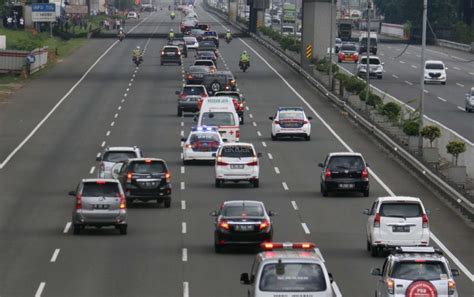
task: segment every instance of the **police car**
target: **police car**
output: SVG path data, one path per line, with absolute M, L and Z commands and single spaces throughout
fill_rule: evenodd
M 191 132 L 187 138 L 182 138 L 183 143 L 183 164 L 186 164 L 191 161 L 200 160 L 211 161 L 215 160 L 214 154 L 223 142 L 221 137 L 219 133 L 215 127 L 199 126 L 201 127 L 193 127 Z
M 332 276 L 327 270 L 320 254 L 315 252 L 315 245 L 312 243 L 287 243 L 267 242 L 260 245 L 264 251 L 256 256 L 250 273 L 242 273 L 240 279 L 241 284 L 250 285 L 248 296 L 253 297 L 333 297 L 332 280 Z
M 390 255 L 386 259 L 382 269 L 378 268 L 373 268 L 370 274 L 380 277 L 375 293 L 375 297 L 414 297 L 418 296 L 435 297 L 455 297 L 459 296 L 456 289 L 456 284 L 453 277 L 460 275 L 458 269 L 451 269 L 448 260 L 443 256 L 442 252 L 432 247 L 399 247 Z
M 271 135 L 271 139 L 276 140 L 281 137 L 302 137 L 308 141 L 310 140 L 311 128 L 310 119 L 311 121 L 312 117 L 307 117 L 302 107 L 279 107 L 277 111 L 275 116 L 270 116 L 269 119 L 272 120 Z

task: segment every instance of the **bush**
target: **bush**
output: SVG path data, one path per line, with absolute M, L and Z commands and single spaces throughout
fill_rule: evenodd
M 382 110 L 382 114 L 386 116 L 392 121 L 396 121 L 399 119 L 401 111 L 401 106 L 396 103 L 392 102 L 388 102 L 390 103 L 384 104 Z
M 467 148 L 466 149 L 466 144 L 462 141 L 455 140 L 450 142 L 446 145 L 447 152 L 455 157 L 455 166 L 459 165 L 458 164 L 458 158 L 460 154 L 465 152 Z
M 420 126 L 418 121 L 406 121 L 403 125 L 403 131 L 406 135 L 411 136 L 418 136 L 420 131 Z
M 366 87 L 366 83 L 355 76 L 353 76 L 347 81 L 346 82 L 346 90 L 354 94 L 358 94 Z
M 283 36 L 280 41 L 280 45 L 283 50 L 286 50 L 290 48 L 290 46 L 294 44 L 295 42 L 296 41 L 292 38 L 287 36 Z
M 429 140 L 430 142 L 430 147 L 433 147 L 432 142 L 433 144 L 433 141 L 441 136 L 441 132 L 439 127 L 437 126 L 431 125 L 427 125 L 429 126 L 425 126 L 421 129 L 420 133 L 422 137 Z
M 367 94 L 368 90 L 369 89 L 365 88 L 360 92 L 359 93 L 359 98 L 361 101 L 365 101 L 367 97 Z M 369 91 L 369 97 L 371 93 Z
M 350 78 L 350 76 L 346 74 L 341 72 L 337 72 L 334 77 L 335 78 L 339 80 L 340 80 L 345 86 L 347 82 Z
M 372 106 L 370 107 L 376 108 L 383 105 L 383 101 L 381 97 L 375 94 L 371 93 L 370 92 L 369 97 L 367 103 L 367 105 Z
M 454 25 L 454 41 L 461 43 L 469 44 L 474 41 L 474 31 L 465 23 L 461 21 L 460 21 Z

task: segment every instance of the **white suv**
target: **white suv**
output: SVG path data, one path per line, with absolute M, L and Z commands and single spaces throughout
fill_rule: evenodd
M 276 140 L 280 137 L 302 137 L 309 142 L 310 139 L 311 129 L 311 125 L 310 120 L 312 120 L 312 117 L 307 117 L 302 107 L 279 107 L 277 111 L 275 116 L 270 116 L 269 119 L 272 120 L 271 135 L 271 140 Z
M 425 84 L 429 82 L 439 82 L 443 85 L 447 84 L 446 83 L 447 77 L 446 70 L 449 68 L 447 68 L 442 61 L 432 60 L 428 60 L 425 62 L 424 69 L 424 82 Z
M 104 152 L 102 156 L 97 156 L 95 160 L 100 162 L 99 168 L 97 172 L 97 178 L 116 178 L 118 173 L 122 165 L 121 163 L 133 158 L 142 158 L 143 154 L 142 150 L 135 146 L 133 147 L 122 147 L 119 146 L 115 147 L 107 147 Z
M 376 56 L 369 56 L 369 75 L 371 76 L 375 76 L 379 79 L 382 79 L 384 70 L 383 68 L 383 64 L 385 64 Z M 361 56 L 357 64 L 357 75 L 363 78 L 366 77 L 367 69 L 367 56 Z
M 220 147 L 215 155 L 216 156 L 215 169 L 215 186 L 219 187 L 226 181 L 238 182 L 241 181 L 249 181 L 255 188 L 259 187 L 259 162 L 258 158 L 261 154 L 257 154 L 253 145 L 249 143 L 238 143 L 234 142 L 232 143 L 225 143 Z
M 364 210 L 364 214 L 368 215 L 367 228 L 367 250 L 370 251 L 372 256 L 376 257 L 380 249 L 387 248 L 391 248 L 399 246 L 428 246 L 430 234 L 428 217 L 429 211 L 425 209 L 422 202 L 419 198 L 398 196 L 400 197 L 383 197 L 377 198 L 373 204 L 371 209 Z

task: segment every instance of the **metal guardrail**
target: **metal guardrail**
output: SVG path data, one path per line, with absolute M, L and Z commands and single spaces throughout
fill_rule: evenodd
M 391 149 L 391 151 L 399 157 L 407 164 L 417 171 L 418 175 L 426 179 L 434 187 L 446 197 L 450 199 L 453 204 L 458 206 L 461 210 L 470 220 L 474 220 L 474 203 L 462 195 L 454 188 L 434 173 L 421 162 L 408 152 L 401 146 L 393 140 L 376 126 L 360 115 L 344 101 L 331 92 L 322 84 L 318 82 L 315 78 L 289 57 L 282 51 L 261 38 L 255 34 L 251 33 L 250 36 L 276 55 L 289 65 L 320 91 L 324 95 L 343 109 L 355 120 L 379 139 L 383 142 L 385 146 Z M 223 18 L 218 14 L 219 17 Z
M 455 49 L 460 50 L 467 52 L 474 52 L 474 50 L 473 46 L 466 44 L 458 43 L 446 40 L 441 39 L 437 39 L 436 41 L 436 45 L 443 47 Z

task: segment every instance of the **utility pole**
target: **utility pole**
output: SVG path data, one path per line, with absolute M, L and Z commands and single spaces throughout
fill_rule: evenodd
M 365 106 L 367 110 L 367 104 L 369 96 L 370 90 L 370 63 L 370 36 L 371 38 L 370 29 L 370 11 L 372 6 L 370 1 L 368 1 L 367 6 L 367 46 L 366 67 L 366 79 L 367 87 L 365 99 Z
M 422 31 L 422 36 L 421 59 L 421 63 L 420 67 L 421 71 L 420 76 L 420 87 L 421 93 L 420 91 L 419 112 L 419 125 L 420 131 L 423 126 L 423 122 L 424 96 L 424 67 L 425 59 L 426 37 L 427 11 L 427 0 L 423 0 L 423 8 Z M 419 135 L 418 150 L 419 155 L 423 156 L 423 139 L 421 135 Z
M 329 48 L 329 77 L 328 82 L 329 84 L 329 88 L 332 92 L 333 88 L 332 69 L 332 61 L 333 41 L 333 18 L 334 4 L 334 0 L 331 0 L 331 4 L 330 21 L 330 29 Z

